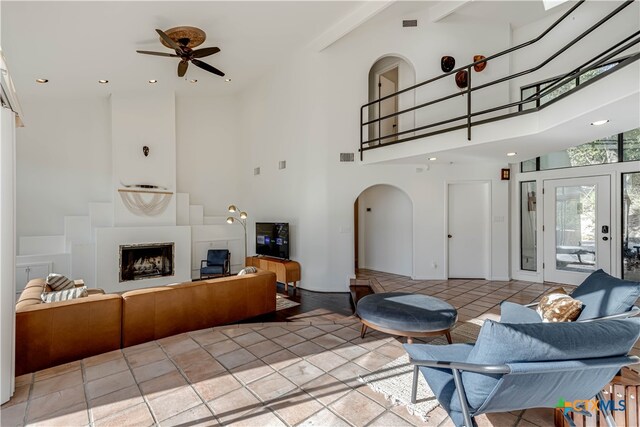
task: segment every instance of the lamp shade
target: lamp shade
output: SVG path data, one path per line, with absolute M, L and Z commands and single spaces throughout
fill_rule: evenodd
M 231 205 L 228 207 L 228 211 L 233 213 L 237 211 L 237 209 L 235 205 Z
M 241 211 L 239 215 L 241 220 L 242 218 L 243 220 L 247 218 L 248 216 L 246 212 L 242 211 L 242 213 Z
M 228 217 L 226 221 L 227 223 L 232 224 L 234 224 L 232 223 L 236 220 L 232 217 Z

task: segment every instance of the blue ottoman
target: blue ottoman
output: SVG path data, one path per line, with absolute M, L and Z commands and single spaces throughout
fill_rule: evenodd
M 358 302 L 355 314 L 361 319 L 362 325 L 361 338 L 365 336 L 367 327 L 383 332 L 395 335 L 408 337 L 408 343 L 413 343 L 413 337 L 419 337 L 439 335 L 445 335 L 449 343 L 452 343 L 450 330 L 457 320 L 457 310 L 448 303 L 437 298 L 419 294 L 392 292 L 367 295 Z

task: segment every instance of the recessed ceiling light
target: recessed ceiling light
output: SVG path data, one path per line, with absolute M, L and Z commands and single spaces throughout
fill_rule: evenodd
M 191 83 L 197 83 L 198 80 L 196 79 L 192 79 L 188 81 Z
M 600 120 L 592 122 L 591 125 L 596 126 L 604 125 L 605 124 L 609 122 L 609 120 L 607 119 L 603 120 Z
M 36 82 L 40 84 L 43 84 L 48 82 L 50 80 L 42 78 L 38 78 L 37 80 L 36 78 Z
M 229 78 L 225 79 L 225 82 L 231 82 L 231 80 L 232 79 Z
M 147 83 L 154 84 L 158 82 L 156 79 L 152 79 L 147 81 L 149 82 Z
M 430 161 L 434 161 L 438 159 L 435 157 L 430 157 L 429 159 Z
M 517 152 L 510 152 L 506 154 L 507 156 L 512 157 L 517 155 Z
M 109 81 L 104 79 L 101 79 L 97 81 L 101 84 L 105 84 L 109 83 Z

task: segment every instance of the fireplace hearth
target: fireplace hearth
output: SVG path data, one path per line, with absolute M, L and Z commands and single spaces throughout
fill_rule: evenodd
M 119 282 L 123 282 L 161 277 L 172 276 L 175 274 L 174 266 L 175 246 L 174 242 L 166 243 L 150 243 L 127 245 L 120 245 L 120 251 Z

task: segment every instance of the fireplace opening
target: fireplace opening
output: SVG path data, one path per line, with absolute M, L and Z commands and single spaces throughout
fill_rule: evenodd
M 175 243 L 156 243 L 146 244 L 120 245 L 120 263 L 119 282 L 122 282 L 174 275 L 174 249 Z

